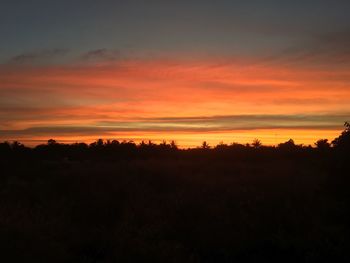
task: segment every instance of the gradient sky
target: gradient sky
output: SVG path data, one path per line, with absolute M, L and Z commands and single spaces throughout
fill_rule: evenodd
M 0 12 L 0 140 L 17 140 L 32 145 L 54 138 L 62 142 L 91 141 L 101 137 L 125 140 L 176 140 L 180 146 L 196 146 L 206 139 L 210 144 L 238 142 L 247 143 L 258 137 L 264 144 L 276 144 L 292 138 L 298 143 L 311 144 L 321 138 L 334 139 L 342 129 L 344 121 L 350 121 L 350 1 L 311 1 L 236 1 L 232 0 L 200 1 L 125 1 L 31 1 L 1 0 Z

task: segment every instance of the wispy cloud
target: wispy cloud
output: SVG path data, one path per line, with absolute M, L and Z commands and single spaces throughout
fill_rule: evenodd
M 120 51 L 116 50 L 111 50 L 103 48 L 104 49 L 101 49 L 91 50 L 81 55 L 81 59 L 85 61 L 99 62 L 100 61 L 107 62 L 105 61 L 109 62 L 117 60 L 121 58 L 121 54 Z
M 11 58 L 8 62 L 8 63 L 13 64 L 30 64 L 43 63 L 47 63 L 51 61 L 66 55 L 69 51 L 68 49 L 56 48 L 54 49 L 47 49 L 36 51 L 23 53 L 15 56 Z
M 281 52 L 268 56 L 262 61 L 267 62 L 271 62 L 278 63 L 282 65 L 291 64 L 297 65 L 304 68 L 307 67 L 326 67 L 331 68 L 338 67 L 349 67 L 350 63 L 350 29 L 325 33 L 315 33 L 301 39 L 299 43 L 285 49 Z

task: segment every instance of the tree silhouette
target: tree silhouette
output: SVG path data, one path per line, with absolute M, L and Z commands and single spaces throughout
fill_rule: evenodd
M 316 147 L 321 150 L 327 150 L 330 146 L 330 142 L 329 144 L 328 139 L 322 139 L 318 140 L 315 144 Z
M 201 148 L 204 149 L 209 149 L 210 148 L 209 144 L 205 141 L 203 141 Z
M 49 139 L 47 143 L 49 145 L 55 145 L 57 143 L 56 140 L 53 139 Z
M 278 144 L 278 147 L 284 149 L 292 149 L 296 147 L 295 143 L 293 139 L 289 139 L 289 140 L 283 143 Z
M 260 148 L 262 145 L 261 141 L 258 139 L 254 139 L 252 145 L 254 148 Z
M 173 139 L 170 143 L 171 148 L 177 150 L 178 148 L 178 147 L 175 141 Z
M 336 138 L 332 141 L 332 145 L 337 148 L 346 149 L 350 149 L 350 124 L 349 122 L 345 122 L 344 125 L 344 129 L 340 136 Z

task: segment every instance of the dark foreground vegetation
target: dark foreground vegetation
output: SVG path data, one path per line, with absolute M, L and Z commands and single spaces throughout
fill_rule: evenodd
M 221 145 L 211 148 L 206 144 L 197 149 L 179 150 L 174 143 L 157 145 L 150 143 L 138 145 L 128 142 L 105 142 L 100 140 L 90 145 L 83 144 L 63 145 L 51 140 L 45 145 L 29 148 L 17 143 L 0 143 L 0 238 L 1 262 L 213 262 L 350 262 L 350 197 L 349 193 L 350 126 L 346 123 L 344 132 L 330 144 L 325 140 L 318 141 L 316 147 L 306 147 L 295 145 L 292 140 L 275 147 L 264 147 L 257 140 L 251 145 Z

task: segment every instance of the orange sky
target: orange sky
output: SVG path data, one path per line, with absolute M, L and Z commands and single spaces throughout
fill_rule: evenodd
M 327 138 L 331 140 L 341 132 L 343 123 L 349 120 L 350 107 L 348 101 L 350 97 L 350 69 L 345 65 L 321 66 L 323 65 L 293 63 L 289 61 L 261 60 L 245 58 L 225 59 L 216 58 L 182 59 L 181 58 L 127 59 L 95 63 L 75 63 L 68 65 L 0 65 L 0 140 L 19 140 L 28 144 L 33 144 L 53 138 L 63 141 L 91 141 L 98 138 L 129 139 L 137 141 L 150 139 L 154 141 L 175 140 L 183 147 L 200 145 L 204 139 L 213 145 L 221 141 L 227 143 L 236 142 L 247 143 L 258 137 L 264 144 L 275 144 L 293 138 L 297 143 L 310 144 L 321 138 Z

